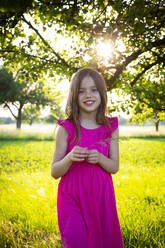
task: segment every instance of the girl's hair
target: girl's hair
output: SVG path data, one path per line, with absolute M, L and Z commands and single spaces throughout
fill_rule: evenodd
M 83 68 L 85 69 L 81 69 L 74 74 L 71 81 L 70 89 L 67 102 L 65 111 L 67 119 L 68 120 L 72 121 L 75 126 L 76 132 L 76 138 L 75 140 L 77 143 L 80 137 L 81 131 L 79 123 L 79 109 L 78 98 L 80 86 L 83 79 L 88 76 L 92 78 L 94 80 L 96 87 L 99 92 L 101 98 L 101 102 L 98 108 L 98 110 L 96 116 L 96 120 L 97 124 L 101 124 L 108 125 L 108 122 L 106 117 L 107 107 L 107 94 L 106 89 L 105 82 L 101 74 L 95 70 L 90 68 Z

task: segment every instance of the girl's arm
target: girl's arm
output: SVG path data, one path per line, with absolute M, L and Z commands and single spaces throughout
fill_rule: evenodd
M 56 137 L 56 145 L 55 150 L 53 156 L 52 164 L 51 169 L 51 176 L 57 179 L 62 176 L 66 174 L 70 167 L 73 161 L 83 161 L 88 154 L 87 148 L 82 148 L 78 146 L 75 146 L 70 153 L 66 154 L 68 144 L 67 142 L 68 134 L 65 128 L 61 126 L 60 126 L 57 132 Z
M 115 174 L 119 169 L 119 141 L 118 143 L 119 135 L 119 130 L 117 129 L 116 131 L 112 133 L 112 139 L 110 143 L 109 154 L 109 158 L 108 158 L 102 154 L 97 151 L 98 150 L 93 150 L 89 151 L 89 152 L 88 159 L 87 157 L 88 162 L 93 163 L 99 163 L 102 168 L 108 172 Z
M 68 134 L 65 128 L 61 126 L 60 126 L 58 130 L 57 129 L 56 140 L 55 138 L 56 142 L 55 149 L 53 156 L 51 168 L 51 176 L 57 179 L 65 174 L 68 170 L 69 169 L 72 162 L 69 158 L 69 156 L 65 156 L 67 148 L 67 140 Z

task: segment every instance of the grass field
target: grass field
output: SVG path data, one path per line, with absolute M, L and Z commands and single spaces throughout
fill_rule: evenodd
M 37 128 L 38 132 L 28 130 L 24 130 L 20 133 L 4 129 L 0 133 L 0 208 L 0 248 L 10 247 L 19 248 L 25 247 L 29 248 L 37 247 L 41 248 L 62 247 L 61 245 L 57 222 L 56 201 L 58 181 L 50 177 L 50 167 L 54 146 L 53 126 L 51 131 L 49 127 L 45 133 Z M 155 135 L 152 131 L 146 130 L 136 131 L 134 126 L 134 133 L 129 133 L 125 131 L 122 135 L 120 141 L 120 169 L 118 173 L 113 176 L 114 183 L 116 194 L 117 206 L 125 247 L 144 248 L 152 247 L 159 248 L 165 247 L 164 238 L 164 232 L 165 220 L 163 214 L 163 210 L 165 198 L 165 193 L 164 189 L 165 181 L 164 177 L 165 173 L 165 136 L 163 127 L 160 133 Z

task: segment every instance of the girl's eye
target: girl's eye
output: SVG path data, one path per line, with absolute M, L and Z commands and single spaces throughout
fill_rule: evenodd
M 98 91 L 97 88 L 93 88 L 92 91 L 94 92 Z
M 79 89 L 79 93 L 84 93 L 84 90 L 83 89 Z

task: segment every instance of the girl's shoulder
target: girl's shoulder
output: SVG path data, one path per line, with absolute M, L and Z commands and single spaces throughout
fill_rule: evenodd
M 57 124 L 64 127 L 68 132 L 69 133 L 73 132 L 74 130 L 74 125 L 72 121 L 65 119 L 67 120 L 63 120 L 59 119 L 58 121 L 57 119 Z
M 118 117 L 107 117 L 108 124 L 109 126 L 112 130 L 112 132 L 116 131 L 116 130 L 118 127 Z

